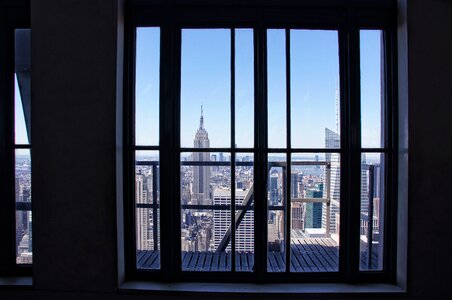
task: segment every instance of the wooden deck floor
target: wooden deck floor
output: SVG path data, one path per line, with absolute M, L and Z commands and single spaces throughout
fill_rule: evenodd
M 339 259 L 338 245 L 332 238 L 292 238 L 291 253 L 291 264 L 290 268 L 292 272 L 333 272 L 338 271 Z M 199 252 L 182 252 L 182 267 L 184 271 L 231 271 L 231 260 L 230 253 L 226 252 L 219 253 L 211 252 Z M 159 266 L 159 251 L 138 251 L 137 256 L 137 264 L 139 269 L 157 269 Z M 285 253 L 277 252 L 268 252 L 267 257 L 267 268 L 268 272 L 285 272 Z M 236 252 L 236 270 L 246 272 L 252 271 L 254 266 L 254 253 L 248 252 Z M 361 259 L 361 265 L 364 266 L 365 262 L 365 255 Z M 376 264 L 376 256 L 373 260 L 373 264 Z

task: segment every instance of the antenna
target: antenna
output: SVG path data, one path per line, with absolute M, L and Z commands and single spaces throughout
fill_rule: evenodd
M 337 77 L 336 79 L 336 83 L 335 100 L 335 114 L 336 132 L 338 134 L 340 134 L 340 123 L 339 116 L 340 114 L 339 109 L 340 111 L 339 102 L 339 97 L 340 99 L 339 92 L 339 81 Z
M 204 123 L 203 114 L 203 105 L 201 105 L 201 113 L 200 120 L 200 124 L 199 128 L 202 129 L 203 127 L 203 121 Z

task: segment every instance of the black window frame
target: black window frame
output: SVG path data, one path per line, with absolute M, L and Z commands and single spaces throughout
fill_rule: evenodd
M 32 264 L 16 264 L 16 211 L 32 211 L 31 203 L 16 203 L 15 198 L 15 151 L 18 149 L 29 149 L 31 152 L 31 142 L 27 144 L 16 144 L 15 139 L 15 116 L 14 112 L 15 78 L 15 29 L 30 29 L 30 1 L 5 1 L 0 6 L 0 178 L 3 178 L 0 187 L 0 276 L 30 276 L 32 273 Z
M 261 283 L 278 282 L 376 282 L 395 283 L 397 182 L 397 144 L 396 35 L 396 2 L 391 0 L 360 3 L 353 1 L 296 1 L 279 1 L 269 2 L 243 1 L 240 5 L 229 1 L 221 1 L 214 5 L 198 2 L 172 1 L 169 5 L 159 1 L 132 1 L 126 2 L 125 13 L 124 132 L 125 263 L 127 280 L 226 282 L 257 282 Z M 266 88 L 266 64 L 265 33 L 267 29 L 279 28 L 288 29 L 332 29 L 338 31 L 340 76 L 341 146 L 341 193 L 339 271 L 331 273 L 267 273 L 266 268 L 266 256 L 256 252 L 255 271 L 251 275 L 240 272 L 181 272 L 180 257 L 180 214 L 172 212 L 180 210 L 180 191 L 174 188 L 174 183 L 180 181 L 180 152 L 194 150 L 180 147 L 180 92 L 181 28 L 254 28 L 255 82 L 255 138 L 254 157 L 255 199 L 261 197 L 267 183 L 267 153 L 272 152 L 266 145 L 267 133 L 266 123 L 267 107 Z M 161 236 L 172 236 L 173 238 L 161 239 L 161 246 L 165 255 L 161 255 L 161 270 L 137 270 L 136 265 L 135 220 L 135 158 L 133 153 L 137 150 L 160 150 L 160 198 L 174 201 L 161 201 Z M 136 146 L 134 142 L 135 32 L 136 27 L 160 27 L 160 136 L 165 136 L 157 147 Z M 359 271 L 359 251 L 361 156 L 362 152 L 383 152 L 385 156 L 385 175 L 386 193 L 385 203 L 384 262 L 383 271 Z M 360 49 L 359 36 L 361 28 L 383 30 L 385 63 L 384 73 L 385 115 L 385 144 L 383 148 L 361 148 L 360 71 Z M 266 206 L 255 200 L 255 224 L 256 248 L 266 249 L 266 231 L 262 218 L 266 213 Z M 336 152 L 332 150 L 316 149 L 297 149 L 297 152 Z M 293 151 L 287 147 L 276 151 L 289 154 Z M 221 150 L 233 153 L 242 151 L 238 149 L 225 148 Z

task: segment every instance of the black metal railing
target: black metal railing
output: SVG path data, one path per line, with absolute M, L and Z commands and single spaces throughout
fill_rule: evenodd
M 331 162 L 313 161 L 294 161 L 290 163 L 293 166 L 325 166 L 326 171 L 325 174 L 326 191 L 323 198 L 293 198 L 289 200 L 292 202 L 317 203 L 326 203 L 326 225 L 325 237 L 330 237 L 330 205 L 331 201 L 330 197 L 331 185 Z M 137 161 L 135 166 L 150 166 L 152 169 L 152 176 L 153 185 L 152 194 L 152 203 L 136 203 L 136 208 L 145 208 L 152 209 L 154 225 L 156 222 L 160 205 L 157 200 L 157 176 L 159 168 L 159 161 Z M 254 197 L 254 183 L 250 188 L 242 204 L 236 204 L 235 222 L 234 231 L 238 228 L 247 212 L 254 209 L 253 201 Z M 216 210 L 231 210 L 231 205 L 222 205 L 214 204 L 210 205 L 196 204 L 181 204 L 181 209 Z M 217 161 L 182 161 L 181 166 L 219 166 L 230 167 L 232 162 L 226 161 L 219 162 Z M 274 167 L 282 168 L 282 194 L 286 196 L 287 168 L 287 162 L 269 162 L 267 174 Z M 232 231 L 232 221 L 217 249 L 217 253 L 225 251 L 231 239 Z M 268 211 L 285 211 L 287 208 L 285 199 L 281 205 L 267 205 Z M 157 226 L 153 225 L 153 236 L 154 250 L 159 250 L 158 239 L 158 233 Z M 243 166 L 251 167 L 255 164 L 250 161 L 238 161 L 234 164 L 238 167 Z

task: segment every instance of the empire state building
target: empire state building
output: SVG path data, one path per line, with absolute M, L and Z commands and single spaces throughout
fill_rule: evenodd
M 205 205 L 210 205 L 212 202 L 210 192 L 210 166 L 193 166 L 193 193 L 192 204 Z M 204 127 L 204 122 L 202 106 L 201 105 L 201 110 L 200 123 L 194 139 L 194 148 L 210 148 L 210 143 L 207 132 Z M 210 152 L 193 152 L 193 161 L 198 162 L 205 162 L 210 161 Z

